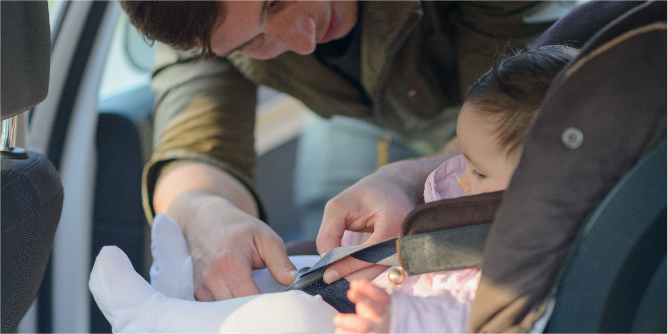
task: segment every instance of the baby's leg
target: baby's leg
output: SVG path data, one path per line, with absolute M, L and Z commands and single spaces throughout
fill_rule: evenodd
M 284 333 L 288 332 L 295 333 L 333 333 L 335 329 L 333 319 L 338 313 L 333 307 L 325 302 L 321 296 L 312 296 L 302 291 L 291 290 L 286 292 L 265 294 L 249 301 L 227 316 L 220 327 L 220 333 Z
M 350 288 L 347 294 L 349 300 L 355 304 L 356 314 L 341 314 L 335 317 L 335 323 L 339 329 L 345 332 L 387 332 L 389 328 L 390 304 L 391 302 L 390 295 L 383 289 L 374 285 L 368 280 L 363 279 L 361 280 L 355 280 L 350 283 Z
M 163 214 L 158 214 L 155 218 L 151 230 L 151 250 L 153 261 L 150 270 L 151 286 L 168 297 L 190 300 L 194 300 L 193 291 L 192 265 L 188 248 L 186 241 L 178 225 L 170 218 Z
M 334 328 L 332 318 L 337 312 L 320 298 L 311 296 L 299 291 L 253 296 L 209 303 L 188 301 L 166 297 L 154 289 L 134 271 L 126 255 L 118 247 L 108 246 L 102 249 L 95 262 L 89 283 L 89 287 L 98 305 L 111 325 L 114 332 L 216 332 L 220 330 L 232 332 L 332 332 Z

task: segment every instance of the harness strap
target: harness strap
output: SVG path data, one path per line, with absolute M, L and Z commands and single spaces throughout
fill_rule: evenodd
M 354 305 L 348 301 L 345 292 L 349 289 L 347 280 L 341 279 L 329 285 L 325 284 L 322 279 L 325 269 L 331 264 L 347 256 L 352 256 L 360 260 L 371 263 L 392 266 L 401 266 L 409 275 L 446 270 L 452 270 L 480 266 L 482 261 L 482 249 L 495 214 L 504 192 L 497 192 L 438 201 L 422 205 L 408 214 L 402 225 L 401 236 L 374 243 L 339 247 L 332 250 L 313 266 L 300 269 L 297 273 L 295 282 L 286 290 L 302 290 L 313 295 L 319 294 L 329 303 L 343 313 L 354 313 Z

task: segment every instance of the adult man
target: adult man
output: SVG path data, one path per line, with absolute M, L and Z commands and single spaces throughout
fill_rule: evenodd
M 412 2 L 303 1 L 146 2 L 121 1 L 133 24 L 149 37 L 182 49 L 197 47 L 205 54 L 217 54 L 219 58 L 197 61 L 196 54 L 159 48 L 152 86 L 156 96 L 155 142 L 153 157 L 145 169 L 144 198 L 148 216 L 164 211 L 178 222 L 188 242 L 195 269 L 195 297 L 199 300 L 217 300 L 249 295 L 259 292 L 252 281 L 251 268 L 267 267 L 278 282 L 288 285 L 294 278 L 294 267 L 288 260 L 282 240 L 262 220 L 262 211 L 252 187 L 254 109 L 256 101 L 256 85 L 263 84 L 295 96 L 321 116 L 343 115 L 357 117 L 395 132 L 407 140 L 428 142 L 434 153 L 454 136 L 454 127 L 462 92 L 490 66 L 496 49 L 511 41 L 511 46 L 522 47 L 527 39 L 540 33 L 553 22 L 527 19 L 545 3 L 475 2 Z M 318 240 L 318 249 L 322 254 L 338 246 L 344 229 L 373 232 L 368 243 L 395 236 L 405 215 L 419 203 L 424 179 L 450 152 L 442 152 L 436 156 L 390 164 L 347 189 L 327 204 Z M 330 266 L 323 279 L 328 283 L 367 266 L 361 261 L 350 259 Z M 380 271 L 371 267 L 359 271 L 358 275 L 372 275 Z

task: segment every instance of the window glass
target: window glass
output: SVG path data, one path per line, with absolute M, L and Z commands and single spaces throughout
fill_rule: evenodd
M 52 32 L 54 31 L 54 27 L 57 21 L 57 19 L 66 2 L 67 1 L 59 0 L 48 0 L 48 7 L 49 13 L 50 27 Z
M 117 22 L 107 58 L 102 78 L 99 94 L 99 100 L 102 101 L 106 99 L 139 87 L 148 85 L 150 79 L 150 75 L 149 71 L 153 64 L 153 57 L 155 46 L 150 45 L 129 22 L 127 15 L 122 10 Z

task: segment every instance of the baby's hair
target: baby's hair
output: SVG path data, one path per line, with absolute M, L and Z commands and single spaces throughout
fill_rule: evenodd
M 527 130 L 534 117 L 535 112 L 541 104 L 550 85 L 555 76 L 577 55 L 578 50 L 572 47 L 556 45 L 548 45 L 536 49 L 507 56 L 498 56 L 493 67 L 468 89 L 465 96 L 465 101 L 475 105 L 483 112 L 497 117 L 499 125 L 497 130 L 500 148 L 506 148 L 506 155 L 519 150 Z

